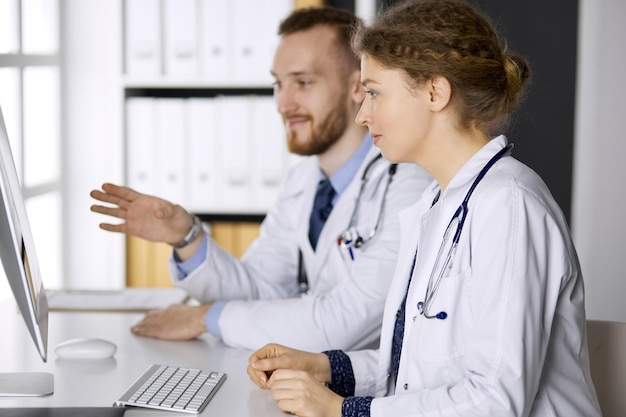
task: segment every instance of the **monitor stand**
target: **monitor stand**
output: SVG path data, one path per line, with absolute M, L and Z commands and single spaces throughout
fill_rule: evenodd
M 39 372 L 28 372 L 24 373 L 0 373 L 0 397 L 8 397 L 41 396 L 51 395 L 54 391 L 54 378 L 52 374 Z

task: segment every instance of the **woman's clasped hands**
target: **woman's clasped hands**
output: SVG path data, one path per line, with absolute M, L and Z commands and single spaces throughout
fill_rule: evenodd
M 277 344 L 268 344 L 252 354 L 249 359 L 247 372 L 252 381 L 261 388 L 271 390 L 273 399 L 281 410 L 303 417 L 341 416 L 341 410 L 343 398 L 327 388 L 326 384 L 331 383 L 330 361 L 324 353 L 311 353 L 288 348 Z

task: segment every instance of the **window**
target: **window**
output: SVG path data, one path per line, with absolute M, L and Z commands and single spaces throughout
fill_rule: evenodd
M 0 0 L 0 104 L 7 128 L 16 165 L 21 183 L 44 283 L 47 288 L 58 288 L 62 286 L 62 246 L 61 143 L 59 24 L 59 0 Z M 4 298 L 8 288 L 2 271 L 0 281 L 0 299 Z

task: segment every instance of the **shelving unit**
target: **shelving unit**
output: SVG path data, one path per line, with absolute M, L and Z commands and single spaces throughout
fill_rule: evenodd
M 123 235 L 104 232 L 98 228 L 98 223 L 113 220 L 90 212 L 88 208 L 94 202 L 89 196 L 90 191 L 105 182 L 124 184 L 127 179 L 126 158 L 127 148 L 124 104 L 127 97 L 154 94 L 173 94 L 173 90 L 185 90 L 189 93 L 214 89 L 233 89 L 238 92 L 245 88 L 270 87 L 271 80 L 263 81 L 263 77 L 249 78 L 238 77 L 228 80 L 223 76 L 202 77 L 198 75 L 182 77 L 142 74 L 125 74 L 124 25 L 126 0 L 98 1 L 69 0 L 62 3 L 61 14 L 63 23 L 60 27 L 64 56 L 62 69 L 64 102 L 62 107 L 66 123 L 63 134 L 64 142 L 64 200 L 63 245 L 67 255 L 63 261 L 63 287 L 71 289 L 119 289 L 127 285 L 127 266 L 126 241 Z M 371 16 L 374 0 L 358 0 L 354 2 L 356 12 L 363 17 Z M 268 65 L 259 62 L 258 67 L 263 69 L 263 76 L 269 77 Z M 164 269 L 164 261 L 153 261 L 150 267 Z M 89 248 L 76 257 L 76 248 Z M 211 215 L 234 214 L 216 210 Z M 219 221 L 234 221 L 237 219 L 221 217 Z M 299 0 L 293 0 L 296 6 L 302 6 Z M 268 32 L 275 33 L 276 27 L 271 27 Z M 228 0 L 215 2 L 214 3 L 232 3 Z M 339 2 L 331 2 L 335 7 Z
M 289 155 L 285 148 L 282 124 L 272 102 L 271 111 L 267 110 L 273 90 L 269 72 L 274 46 L 278 41 L 276 30 L 280 20 L 293 9 L 328 4 L 345 8 L 348 3 L 319 0 L 235 0 L 218 4 L 207 0 L 123 0 L 125 13 L 124 74 L 122 78 L 123 97 L 125 104 L 134 99 L 173 100 L 205 100 L 228 106 L 233 97 L 246 97 L 253 101 L 248 106 L 247 120 L 235 119 L 224 124 L 234 132 L 221 130 L 215 137 L 216 171 L 200 175 L 204 178 L 217 178 L 217 184 L 202 203 L 177 195 L 171 198 L 163 188 L 149 188 L 144 191 L 180 204 L 211 224 L 213 238 L 224 248 L 239 258 L 259 233 L 259 225 L 275 198 L 280 182 L 288 167 L 296 158 Z M 128 238 L 126 244 L 127 286 L 168 286 L 172 283 L 164 264 L 172 252 L 169 246 Z M 146 13 L 153 21 L 141 19 L 139 29 L 155 32 L 155 25 L 163 29 L 149 42 L 142 39 L 136 28 L 129 28 L 133 16 L 146 16 L 145 7 L 156 4 L 160 11 Z M 125 112 L 126 183 L 135 188 L 129 129 L 130 120 Z M 245 124 L 252 125 L 246 132 L 268 131 L 265 136 L 238 143 L 227 150 L 228 141 L 246 135 Z M 358 12 L 370 13 L 375 1 L 347 2 Z M 255 121 L 273 119 L 280 129 L 254 126 Z M 245 183 L 249 187 L 247 200 L 236 188 Z M 176 151 L 166 157 L 193 160 L 192 156 L 183 157 Z M 186 16 L 195 20 L 182 24 L 167 19 L 182 19 Z M 245 105 L 238 103 L 227 110 L 234 114 Z M 233 155 L 239 152 L 248 160 L 237 162 Z M 155 173 L 168 168 L 155 163 Z M 134 58 L 159 61 L 133 63 Z M 183 185 L 169 187 L 179 193 Z M 213 119 L 218 125 L 226 115 Z M 215 13 L 208 13 L 207 7 L 216 7 Z M 167 36 L 178 36 L 178 43 Z M 235 171 L 251 170 L 245 175 Z M 224 22 L 214 15 L 228 18 Z M 187 190 L 187 195 L 199 195 Z M 155 120 L 153 127 L 163 120 Z M 264 110 L 257 109 L 260 102 Z M 168 178 L 178 177 L 171 173 Z M 196 66 L 190 69 L 189 62 Z M 180 62 L 167 62 L 173 59 Z
M 247 119 L 254 118 L 254 111 L 266 115 L 273 90 L 269 69 L 272 54 L 267 46 L 273 46 L 277 23 L 298 4 L 290 0 L 239 0 L 217 4 L 203 0 L 176 0 L 176 6 L 168 0 L 124 0 L 124 73 L 122 80 L 124 106 L 137 97 L 143 105 L 179 104 L 190 107 L 192 101 L 210 111 L 213 107 L 226 106 L 227 110 L 248 108 Z M 239 258 L 258 235 L 259 225 L 280 182 L 288 161 L 282 133 L 278 137 L 282 150 L 272 165 L 283 165 L 263 191 L 269 198 L 260 203 L 254 195 L 244 196 L 241 189 L 246 188 L 251 194 L 258 186 L 252 179 L 261 175 L 247 171 L 263 163 L 254 161 L 254 138 L 239 143 L 244 150 L 238 155 L 246 159 L 238 162 L 233 149 L 227 149 L 229 132 L 238 138 L 260 127 L 244 128 L 253 121 L 225 121 L 224 126 L 200 151 L 214 151 L 214 155 L 206 155 L 207 172 L 195 173 L 168 174 L 179 182 L 169 188 L 177 191 L 196 180 L 209 181 L 198 188 L 214 195 L 202 195 L 202 203 L 187 197 L 193 192 L 188 188 L 185 195 L 168 195 L 168 187 L 158 184 L 158 172 L 171 168 L 193 169 L 189 163 L 193 155 L 167 149 L 152 151 L 140 146 L 146 153 L 131 152 L 133 123 L 125 109 L 126 182 L 135 189 L 147 184 L 135 181 L 134 176 L 154 181 L 156 186 L 138 190 L 179 203 L 211 225 L 212 235 L 220 245 Z M 126 241 L 127 286 L 171 286 L 171 281 L 165 263 L 171 252 L 170 246 L 128 237 Z M 178 168 L 168 160 L 142 161 L 135 165 L 131 159 L 139 154 L 147 158 L 163 155 L 166 159 L 180 157 Z M 193 125 L 172 142 L 189 140 L 184 146 L 191 149 L 189 136 L 195 131 Z M 187 109 L 180 112 L 186 119 L 176 123 L 189 127 L 191 110 Z M 258 69 L 234 67 L 261 60 L 257 67 L 266 67 L 262 73 Z M 134 165 L 154 167 L 154 172 L 134 172 Z M 245 33 L 248 39 L 242 37 L 241 25 L 245 25 L 254 18 L 258 24 L 248 27 Z M 157 127 L 152 133 L 157 137 L 154 147 L 163 142 L 158 139 L 159 132 L 170 129 Z M 215 14 L 227 19 L 219 22 L 205 7 L 216 7 Z M 216 116 L 206 123 L 220 125 L 222 117 Z M 217 70 L 210 68 L 210 62 L 226 66 Z M 164 120 L 155 120 L 145 125 L 153 128 Z M 172 67 L 188 74 L 167 73 Z M 271 110 L 275 116 L 274 123 L 281 123 L 272 105 Z M 263 19 L 258 19 L 262 7 L 266 9 Z M 146 7 L 157 7 L 156 11 L 145 11 Z M 256 103 L 261 103 L 263 110 L 257 110 Z M 277 128 L 268 134 L 276 136 Z M 143 40 L 141 30 L 148 36 Z M 196 66 L 189 70 L 189 62 Z M 232 173 L 231 169 L 245 171 Z M 143 62 L 130 62 L 133 58 Z M 173 12 L 173 7 L 183 9 Z M 134 24 L 132 18 L 140 18 Z

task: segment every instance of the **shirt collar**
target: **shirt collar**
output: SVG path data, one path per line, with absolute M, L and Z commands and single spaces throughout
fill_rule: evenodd
M 373 145 L 373 140 L 369 133 L 365 135 L 365 136 L 361 144 L 353 154 L 329 179 L 336 193 L 335 199 L 342 194 L 349 185 L 358 171 Z M 324 179 L 325 177 L 324 173 L 319 169 L 320 179 Z

